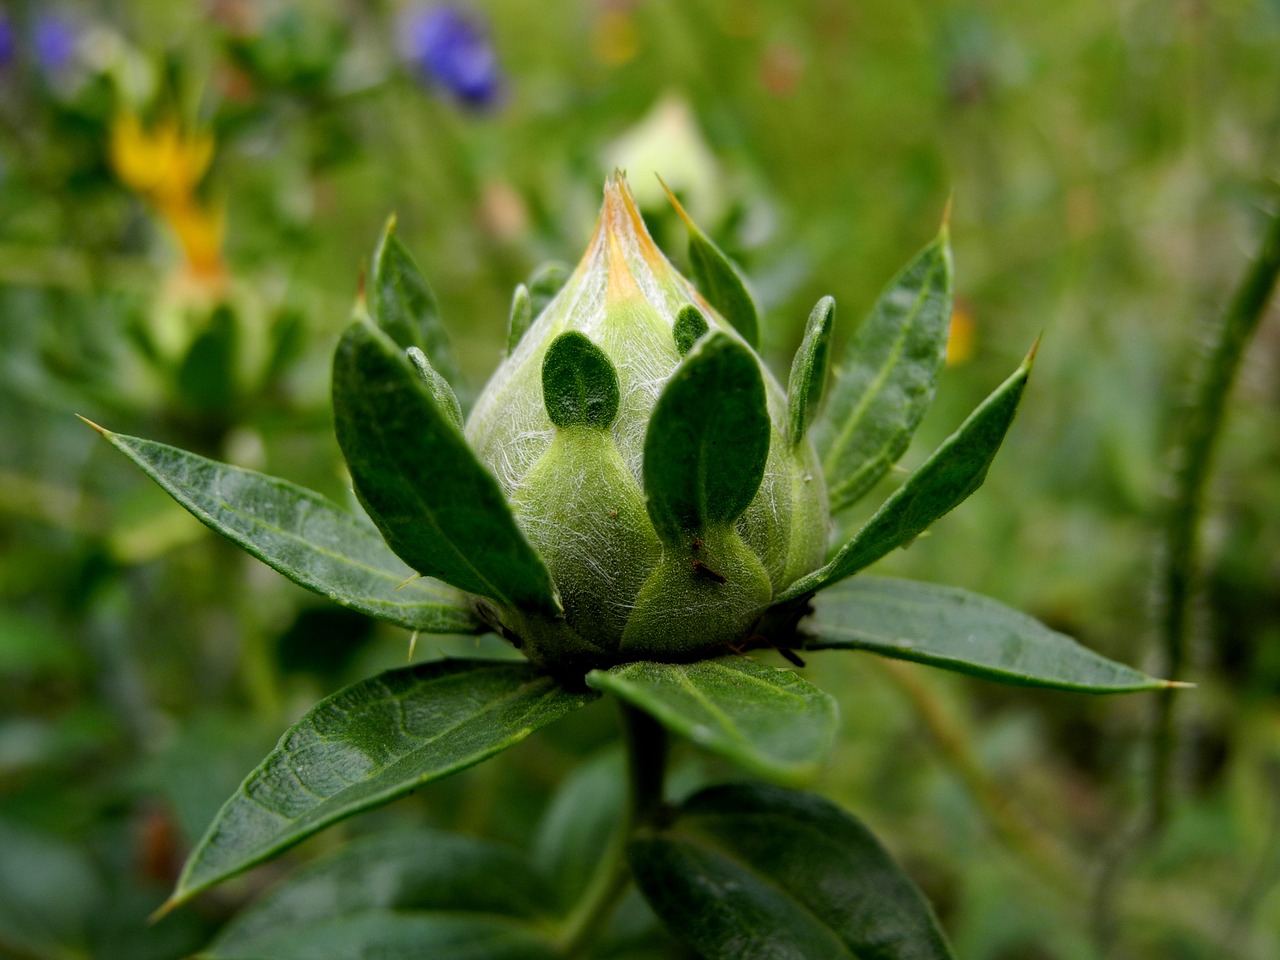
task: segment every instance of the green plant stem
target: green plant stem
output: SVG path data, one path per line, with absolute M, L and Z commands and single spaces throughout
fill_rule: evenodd
M 1191 601 L 1198 575 L 1199 538 L 1204 495 L 1229 396 L 1244 353 L 1265 312 L 1280 273 L 1280 217 L 1272 215 L 1262 247 L 1213 334 L 1212 346 L 1180 422 L 1183 426 L 1174 464 L 1174 492 L 1166 519 L 1161 577 L 1164 604 L 1161 629 L 1164 677 L 1178 680 L 1186 666 Z M 1148 832 L 1158 835 L 1167 820 L 1175 743 L 1174 717 L 1176 690 L 1159 694 L 1154 734 L 1151 788 L 1148 798 Z
M 604 929 L 630 883 L 630 875 L 626 860 L 626 846 L 636 831 L 654 822 L 663 810 L 668 741 L 665 729 L 648 714 L 620 703 L 628 762 L 629 798 L 626 818 L 577 907 L 565 921 L 560 937 L 561 954 L 569 958 L 582 957 Z

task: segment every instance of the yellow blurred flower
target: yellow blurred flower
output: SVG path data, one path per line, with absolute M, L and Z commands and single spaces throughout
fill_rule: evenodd
M 215 142 L 211 135 L 186 130 L 171 117 L 145 129 L 136 116 L 125 112 L 116 118 L 111 131 L 110 158 L 113 169 L 121 182 L 151 204 L 177 237 L 193 277 L 205 282 L 220 281 L 226 276 L 221 251 L 225 219 L 222 207 L 202 202 L 195 193 L 212 160 Z
M 972 313 L 964 301 L 957 298 L 953 308 L 947 341 L 945 361 L 948 366 L 960 365 L 971 358 L 975 350 L 976 326 Z

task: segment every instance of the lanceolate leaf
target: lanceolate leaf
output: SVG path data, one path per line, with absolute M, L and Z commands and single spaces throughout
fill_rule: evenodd
M 531 665 L 496 661 L 445 660 L 391 671 L 358 683 L 323 700 L 286 732 L 277 746 L 226 803 L 188 860 L 169 903 L 174 905 L 215 884 L 273 856 L 331 824 L 381 804 L 490 757 L 594 698 L 594 694 L 568 691 Z
M 513 352 L 531 324 L 534 317 L 532 301 L 529 290 L 524 284 L 518 284 L 514 291 L 510 311 L 507 342 L 507 350 L 508 354 Z
M 409 252 L 394 234 L 395 217 L 389 220 L 382 239 L 375 253 L 371 305 L 372 319 L 400 348 L 418 347 L 426 354 L 434 368 L 449 382 L 457 379 L 446 333 L 440 320 L 438 302 Z
M 844 508 L 855 502 L 901 457 L 933 397 L 938 373 L 944 357 L 952 303 L 952 265 L 946 225 L 935 240 L 917 255 L 886 288 L 836 366 L 834 387 L 823 419 L 820 442 L 833 511 Z
M 814 600 L 815 613 L 801 625 L 806 649 L 854 649 L 927 664 L 1009 684 L 1098 693 L 1115 693 L 1164 688 L 1171 685 L 1100 655 L 1022 613 L 989 598 L 952 587 L 897 579 L 861 576 L 842 584 Z
M 770 667 L 747 658 L 737 656 L 685 664 L 638 662 L 589 673 L 586 683 L 651 714 L 665 726 L 705 748 L 725 756 L 758 775 L 789 783 L 813 776 L 831 748 L 837 721 L 836 706 L 829 696 L 792 671 Z
M 778 599 L 787 600 L 821 589 L 853 574 L 910 541 L 972 494 L 981 484 L 1013 420 L 1029 374 L 1034 355 L 1034 349 L 1021 366 L 968 417 L 957 432 L 945 441 L 902 485 L 827 565 L 795 582 Z
M 644 450 L 643 477 L 650 515 L 659 534 L 669 542 L 680 542 L 709 523 L 731 523 L 747 508 L 761 483 L 768 454 L 770 427 L 761 372 L 753 354 L 727 333 L 715 332 L 700 341 L 668 381 L 654 409 L 647 430 Z
M 819 410 L 828 373 L 830 354 L 830 340 L 835 311 L 835 301 L 831 296 L 821 298 L 811 312 L 802 342 L 793 360 L 788 386 L 788 440 L 793 447 L 800 443 Z
M 555 615 L 559 607 L 547 569 L 519 529 L 496 480 L 474 455 L 456 424 L 438 404 L 405 357 L 386 336 L 365 322 L 351 323 L 335 354 L 333 383 L 335 427 L 359 497 L 393 550 L 418 572 L 511 605 Z
M 685 224 L 689 235 L 689 260 L 696 286 L 711 305 L 724 316 L 753 348 L 759 347 L 759 322 L 756 304 L 741 275 L 732 262 L 694 222 L 670 190 L 663 184 L 669 200 Z
M 259 473 L 219 463 L 167 445 L 105 431 L 95 426 L 112 445 L 119 449 L 198 519 L 293 581 L 351 609 L 412 629 L 438 633 L 472 633 L 481 628 L 477 619 L 453 588 L 422 578 L 398 589 L 412 574 L 370 526 L 312 491 Z
M 612 425 L 617 416 L 620 396 L 617 374 L 608 356 L 585 335 L 577 331 L 568 331 L 557 336 L 548 349 L 542 365 L 543 400 L 549 417 L 556 426 L 563 428 L 581 426 L 604 430 Z
M 460 430 L 464 424 L 461 407 L 456 395 L 448 381 L 433 368 L 423 351 L 416 347 L 409 347 L 405 354 L 414 367 L 438 406 Z
M 881 845 L 861 823 L 825 799 L 814 795 L 759 784 L 710 787 L 684 804 L 672 829 L 640 837 L 631 844 L 629 857 L 635 879 L 649 903 L 672 932 L 710 960 L 952 960 L 953 956 L 925 899 Z
M 513 920 L 536 921 L 548 917 L 554 905 L 544 878 L 516 851 L 491 841 L 422 828 L 411 831 L 394 831 L 354 841 L 327 858 L 303 870 L 232 920 L 203 955 L 210 958 L 289 956 L 317 924 L 350 936 L 354 928 L 368 931 L 369 939 L 358 941 L 367 951 L 383 940 L 368 919 L 375 915 L 394 924 L 414 921 L 438 931 L 440 918 L 484 920 L 502 918 L 504 929 Z

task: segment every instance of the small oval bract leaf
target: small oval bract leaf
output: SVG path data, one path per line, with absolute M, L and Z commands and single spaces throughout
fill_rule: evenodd
M 582 426 L 603 430 L 611 426 L 617 416 L 620 396 L 617 374 L 608 356 L 585 335 L 577 331 L 569 331 L 559 335 L 548 348 L 542 367 L 543 400 L 549 417 L 556 426 L 563 428 Z
M 526 284 L 530 293 L 532 318 L 536 319 L 564 286 L 572 272 L 568 265 L 560 261 L 549 261 L 538 266 L 530 275 Z
M 277 746 L 225 804 L 187 862 L 169 903 L 175 904 L 277 854 L 331 824 L 387 802 L 414 789 L 479 762 L 524 739 L 528 734 L 595 699 L 591 691 L 571 692 L 530 664 L 498 661 L 441 660 L 387 672 L 355 684 L 321 701 L 285 733 Z
M 697 341 L 707 334 L 709 330 L 709 325 L 705 317 L 697 307 L 690 303 L 680 309 L 674 323 L 673 331 L 677 349 L 682 357 L 687 355 Z
M 462 409 L 456 395 L 448 382 L 430 363 L 423 351 L 416 347 L 410 347 L 405 353 L 439 406 L 461 430 L 463 423 Z
M 514 291 L 510 311 L 507 341 L 507 350 L 508 354 L 513 352 L 531 324 L 534 317 L 532 300 L 529 289 L 523 284 L 518 284 Z
M 1168 683 L 1106 658 L 1027 615 L 990 598 L 952 587 L 892 578 L 860 576 L 814 598 L 815 613 L 801 624 L 806 649 L 852 649 L 918 662 L 1003 683 L 1094 693 L 1118 693 L 1167 688 Z
M 788 439 L 793 447 L 800 443 L 820 408 L 829 367 L 831 334 L 835 311 L 835 301 L 831 296 L 821 298 L 811 312 L 807 322 L 804 337 L 794 357 L 788 384 Z
M 678 542 L 712 522 L 732 523 L 748 507 L 761 483 L 769 451 L 770 429 L 764 385 L 758 362 L 750 350 L 725 332 L 715 332 L 700 341 L 672 375 L 657 402 L 646 430 L 642 473 L 650 515 L 659 534 L 669 542 Z

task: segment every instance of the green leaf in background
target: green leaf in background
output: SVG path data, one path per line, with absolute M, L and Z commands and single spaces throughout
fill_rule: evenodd
M 533 319 L 537 318 L 563 287 L 571 274 L 571 267 L 560 261 L 549 261 L 542 264 L 533 271 L 527 281 L 527 285 L 531 301 Z
M 291 580 L 346 607 L 410 629 L 436 633 L 475 633 L 481 628 L 478 620 L 455 589 L 423 578 L 398 589 L 412 573 L 367 523 L 310 490 L 266 475 L 213 461 L 171 446 L 114 433 L 90 424 L 195 517 Z
M 678 351 L 682 357 L 688 354 L 699 339 L 706 335 L 709 330 L 708 322 L 700 310 L 692 304 L 688 304 L 680 309 L 674 322 L 673 331 L 674 337 Z
M 357 494 L 391 547 L 416 571 L 510 605 L 555 615 L 560 607 L 547 569 L 516 524 L 509 506 L 496 480 L 470 449 L 458 427 L 434 399 L 408 361 L 388 338 L 370 324 L 358 321 L 348 326 L 334 358 L 333 392 L 335 427 Z
M 54 836 L 35 831 L 18 823 L 0 820 L 0 925 L 0 956 L 22 958 L 87 956 L 90 943 L 90 918 L 106 897 L 105 886 L 86 851 Z
M 425 353 L 434 368 L 449 382 L 455 382 L 457 377 L 446 332 L 440 320 L 437 300 L 411 255 L 395 235 L 395 217 L 388 221 L 381 241 L 374 255 L 371 313 L 375 324 L 403 349 L 417 347 Z
M 546 352 L 542 367 L 543 400 L 549 417 L 557 427 L 565 428 L 583 426 L 601 430 L 607 430 L 617 417 L 620 395 L 617 375 L 608 356 L 585 335 L 577 331 L 568 331 L 557 336 Z
M 753 349 L 759 346 L 759 315 L 755 302 L 742 276 L 732 262 L 694 222 L 668 187 L 663 183 L 668 199 L 686 226 L 689 238 L 688 254 L 693 278 L 698 289 L 712 306 L 727 319 Z
M 355 840 L 334 854 L 302 870 L 232 920 L 203 955 L 211 958 L 289 956 L 300 940 L 311 941 L 310 929 L 318 923 L 351 937 L 356 929 L 369 931 L 370 939 L 361 943 L 367 953 L 381 940 L 369 917 L 428 920 L 443 916 L 539 921 L 549 917 L 553 908 L 545 880 L 518 851 L 491 841 L 429 829 L 395 831 Z
M 407 356 L 439 407 L 460 430 L 463 425 L 463 417 L 460 403 L 450 384 L 430 363 L 423 351 L 416 347 L 411 347 L 406 350 Z
M 660 536 L 675 544 L 710 523 L 731 523 L 746 509 L 760 486 L 768 454 L 770 427 L 761 372 L 753 354 L 727 333 L 717 332 L 703 339 L 682 362 L 663 389 L 648 425 L 644 450 L 643 477 L 650 515 Z
M 984 596 L 953 587 L 900 579 L 860 576 L 814 599 L 815 613 L 800 626 L 807 639 L 804 649 L 860 649 L 884 656 L 918 662 L 1009 684 L 1096 693 L 1117 693 L 1166 688 L 1171 684 L 1106 658 L 1023 613 Z
M 953 955 L 925 898 L 877 840 L 859 821 L 820 796 L 763 785 L 715 786 L 696 795 L 682 806 L 672 829 L 633 840 L 629 858 L 637 884 L 667 928 L 710 960 L 951 960 Z
M 533 304 L 529 289 L 523 284 L 518 284 L 514 291 L 510 309 L 507 340 L 507 354 L 512 354 L 534 319 Z
M 794 357 L 788 384 L 788 440 L 793 447 L 800 443 L 820 409 L 830 361 L 830 341 L 835 312 L 835 300 L 827 296 L 820 299 L 809 315 L 802 341 Z
M 331 824 L 384 803 L 490 757 L 594 698 L 591 692 L 570 692 L 529 664 L 478 660 L 443 660 L 390 671 L 351 686 L 321 701 L 285 733 L 277 746 L 226 803 L 190 857 L 166 907 L 177 905 L 199 892 L 273 856 Z
M 669 729 L 763 777 L 788 782 L 802 781 L 814 775 L 831 748 L 837 725 L 836 705 L 831 697 L 791 670 L 774 668 L 745 657 L 736 656 L 684 664 L 637 662 L 588 673 L 587 686 L 606 692 L 653 716 Z
M 863 569 L 898 547 L 908 543 L 941 517 L 953 509 L 980 487 L 1017 411 L 1035 355 L 1034 348 L 1017 370 L 969 415 L 963 424 L 905 481 L 827 565 L 793 583 L 778 599 L 782 602 L 824 588 Z
M 345 916 L 323 918 L 252 945 L 248 950 L 224 949 L 205 955 L 213 960 L 332 960 L 336 958 L 377 958 L 381 960 L 412 960 L 437 957 L 452 960 L 557 960 L 561 956 L 548 936 L 539 926 L 504 916 L 436 913 L 410 913 L 376 909 Z
M 627 769 L 624 755 L 620 749 L 609 749 L 581 764 L 561 783 L 539 825 L 533 848 L 532 858 L 542 875 L 553 880 L 560 908 L 566 912 L 581 900 L 597 873 L 610 870 L 608 851 L 616 844 L 622 843 L 627 805 Z
M 193 339 L 176 373 L 177 383 L 184 399 L 200 412 L 228 415 L 237 395 L 238 374 L 237 363 L 240 358 L 241 340 L 234 311 L 228 305 L 220 305 L 212 311 L 205 326 Z
M 888 285 L 838 361 L 830 400 L 822 420 L 819 440 L 833 511 L 843 509 L 858 500 L 904 453 L 920 421 L 933 399 L 938 373 L 944 358 L 952 306 L 952 265 L 947 225 Z

